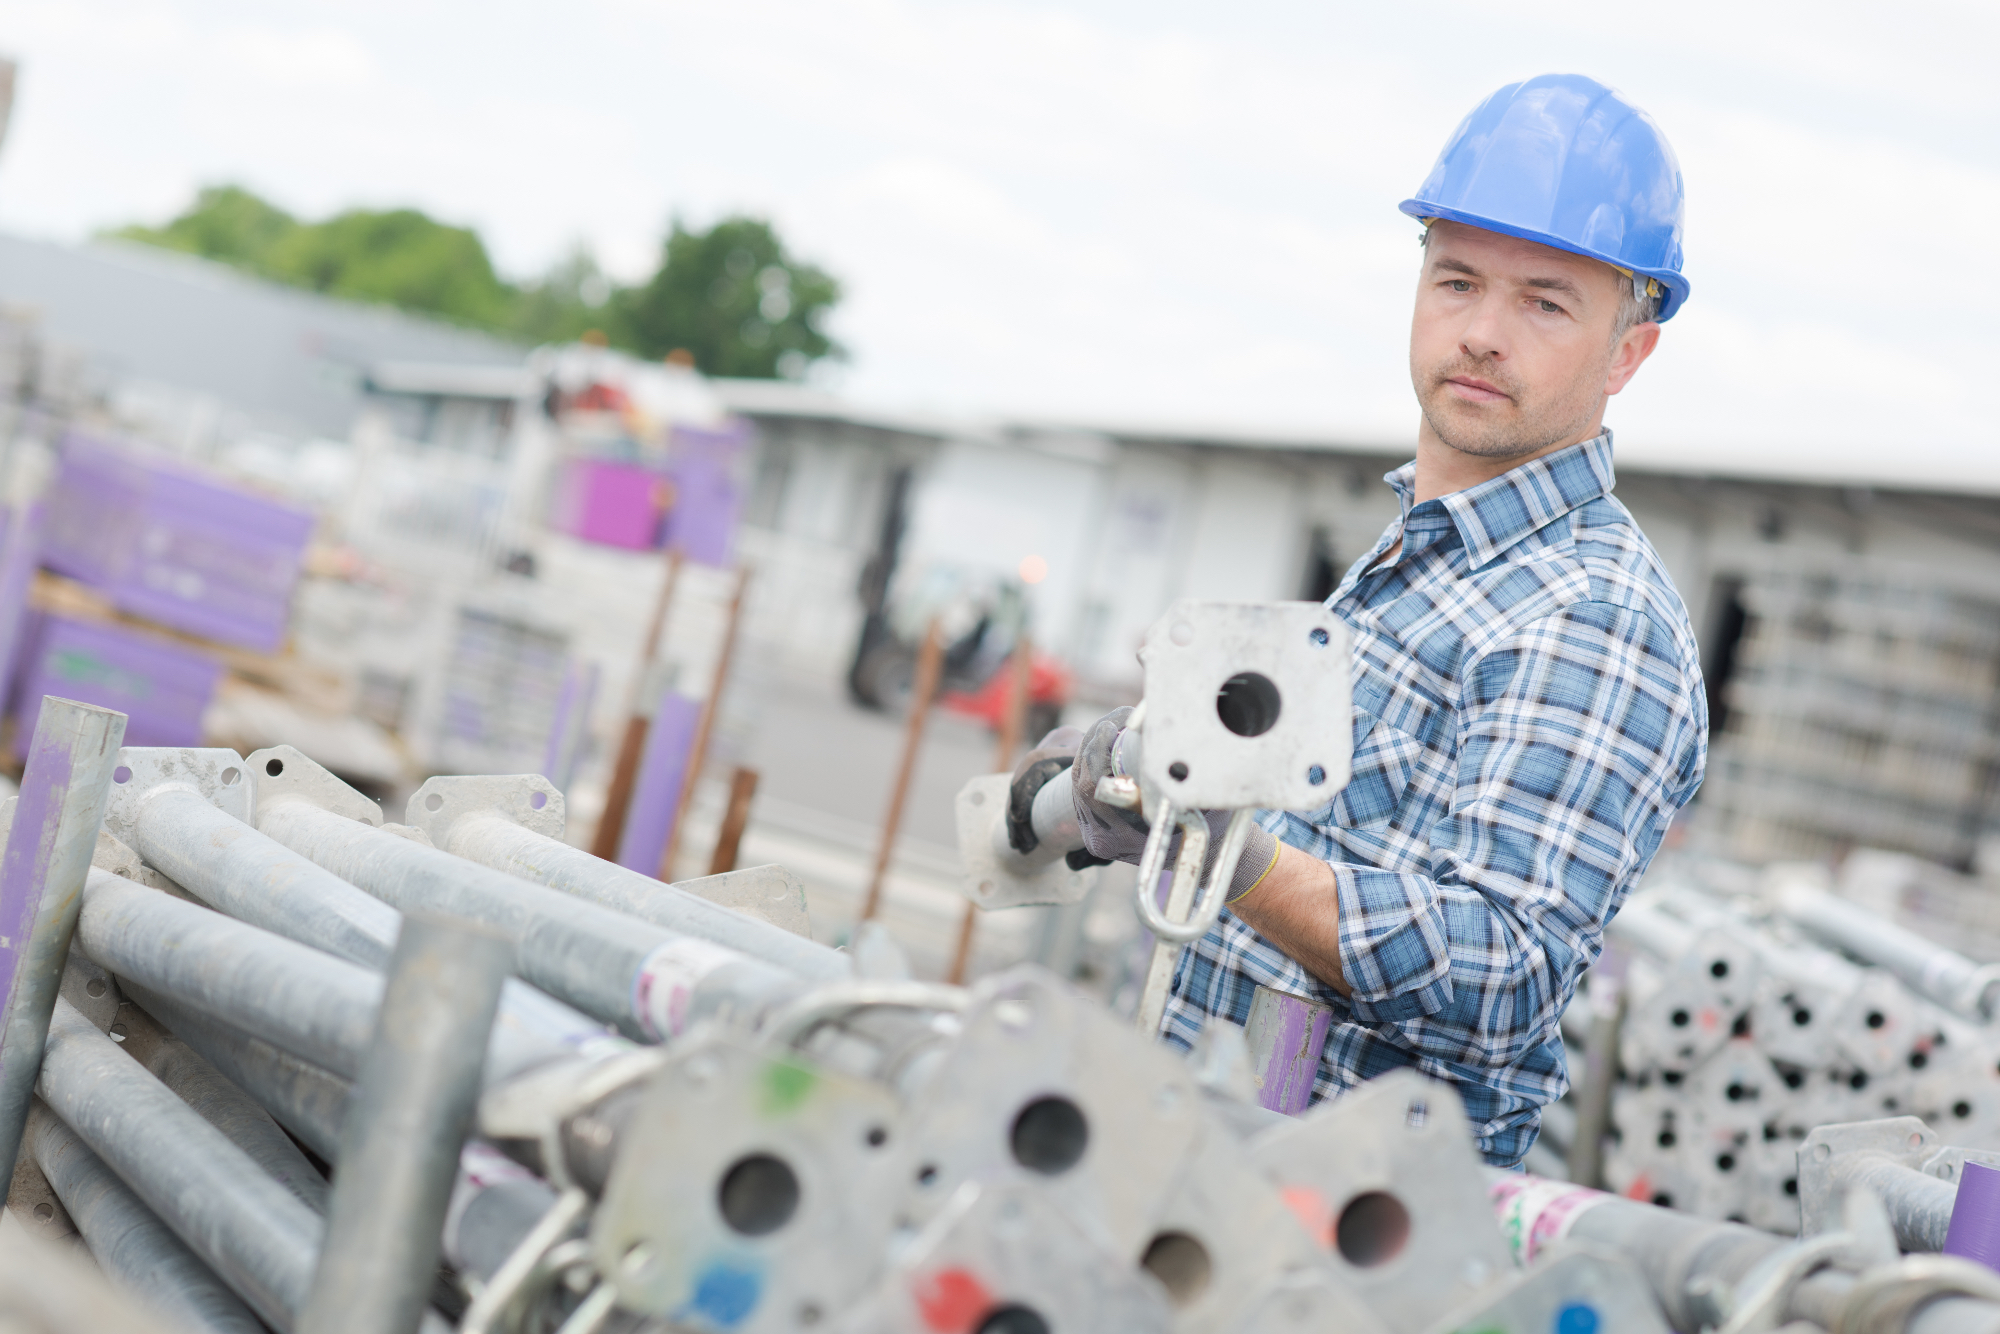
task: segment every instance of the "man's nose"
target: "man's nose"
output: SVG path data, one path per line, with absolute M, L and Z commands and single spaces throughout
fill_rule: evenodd
M 1472 312 L 1461 334 L 1461 350 L 1468 356 L 1477 360 L 1489 359 L 1504 360 L 1506 356 L 1503 323 L 1499 310 L 1491 299 L 1480 301 Z

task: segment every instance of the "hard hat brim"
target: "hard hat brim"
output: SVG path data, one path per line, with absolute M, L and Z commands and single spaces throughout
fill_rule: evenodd
M 1598 261 L 1621 271 L 1641 274 L 1657 281 L 1664 290 L 1655 320 L 1663 324 L 1677 312 L 1690 293 L 1690 285 L 1683 276 L 1672 270 L 1634 268 L 1617 257 L 1576 244 L 1552 234 L 1412 198 L 1398 205 L 1401 212 L 1413 218 L 1450 221 L 1492 232 L 1534 242 Z

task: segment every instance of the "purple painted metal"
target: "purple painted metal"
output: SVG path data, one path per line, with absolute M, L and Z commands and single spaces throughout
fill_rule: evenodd
M 591 716 L 600 676 L 598 663 L 571 658 L 567 661 L 540 772 L 561 791 L 567 791 L 577 763 L 588 740 Z
M 700 702 L 669 691 L 662 698 L 648 730 L 647 743 L 616 858 L 618 865 L 649 875 L 656 875 L 671 833 L 702 707 Z
M 1974 1261 L 1991 1269 L 2000 1270 L 2000 1172 L 1976 1162 L 1966 1161 L 1963 1165 L 1942 1253 Z
M 127 742 L 139 746 L 188 746 L 201 744 L 201 718 L 223 670 L 217 662 L 195 651 L 113 625 L 82 622 L 55 615 L 35 615 L 24 639 L 13 710 L 18 729 L 25 732 L 46 697 L 72 699 L 122 712 L 128 716 Z
M 1321 1002 L 1257 986 L 1244 1033 L 1258 1090 L 1257 1100 L 1264 1108 L 1292 1116 L 1309 1107 L 1322 1052 L 1330 1032 L 1332 1009 Z
M 690 561 L 715 566 L 729 566 L 741 502 L 740 488 L 736 478 L 738 462 L 748 438 L 747 427 L 738 422 L 718 431 L 683 427 L 674 430 L 675 460 L 671 469 L 677 491 L 674 506 L 666 518 L 664 545 L 679 550 Z
M 63 969 L 80 910 L 83 891 L 127 722 L 122 713 L 51 697 L 43 701 L 29 749 L 18 802 L 0 861 L 0 1180 L 9 1180 L 24 1128 Z
M 42 558 L 48 568 L 103 589 L 119 608 L 186 632 L 262 651 L 280 648 L 288 619 L 290 598 L 315 521 L 310 513 L 206 476 L 176 461 L 119 448 L 73 433 L 65 438 L 61 462 L 51 491 Z
M 37 563 L 43 525 L 44 509 L 40 502 L 33 502 L 12 513 L 5 513 L 5 539 L 0 545 L 0 702 L 9 697 L 19 663 L 28 625 L 28 593 Z

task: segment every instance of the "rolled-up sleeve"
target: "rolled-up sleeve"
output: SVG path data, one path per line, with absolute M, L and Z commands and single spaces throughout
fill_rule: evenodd
M 1454 779 L 1436 794 L 1408 793 L 1410 818 L 1431 823 L 1425 873 L 1401 872 L 1324 856 L 1339 836 L 1292 815 L 1274 823 L 1280 836 L 1330 861 L 1338 885 L 1339 950 L 1353 1016 L 1365 1022 L 1394 1022 L 1421 1053 L 1456 1064 L 1488 1067 L 1510 1063 L 1552 1033 L 1579 970 L 1594 958 L 1621 888 L 1650 859 L 1674 814 L 1698 784 L 1706 745 L 1697 669 L 1684 661 L 1672 636 L 1645 611 L 1599 602 L 1578 602 L 1517 629 L 1478 657 L 1462 677 Z

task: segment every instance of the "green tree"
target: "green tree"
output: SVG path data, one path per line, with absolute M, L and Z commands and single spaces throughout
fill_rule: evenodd
M 270 277 L 331 295 L 389 304 L 485 328 L 495 328 L 506 324 L 517 294 L 497 276 L 481 239 L 472 230 L 443 224 L 414 209 L 383 211 L 354 210 L 292 231 L 270 249 L 263 269 Z
M 522 286 L 506 331 L 528 343 L 573 342 L 592 329 L 606 334 L 611 343 L 628 347 L 630 340 L 622 336 L 622 310 L 615 300 L 620 290 L 602 271 L 589 249 L 579 245 L 538 279 Z
M 160 228 L 134 224 L 114 231 L 114 236 L 204 257 L 262 273 L 269 251 L 301 226 L 293 216 L 239 186 L 227 185 L 204 188 L 187 211 Z
M 622 295 L 623 334 L 639 354 L 656 357 L 684 348 L 700 370 L 711 375 L 800 379 L 815 360 L 844 356 L 844 350 L 823 332 L 822 323 L 841 295 L 839 282 L 823 270 L 790 257 L 767 221 L 741 216 L 722 220 L 705 232 L 691 231 L 676 219 L 663 248 L 661 266 L 649 282 Z

